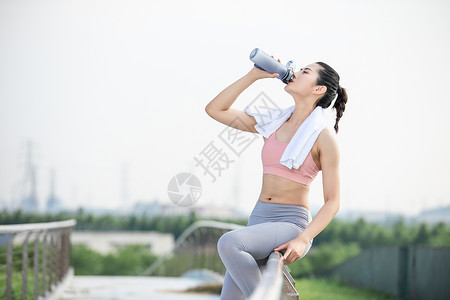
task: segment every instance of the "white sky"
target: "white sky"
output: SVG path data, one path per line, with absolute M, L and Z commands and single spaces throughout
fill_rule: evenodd
M 123 207 L 122 168 L 128 169 L 128 202 L 159 200 L 163 203 L 171 203 L 167 195 L 167 184 L 173 176 L 182 172 L 194 172 L 202 182 L 202 195 L 197 205 L 232 204 L 249 213 L 260 193 L 262 177 L 260 153 L 263 142 L 261 136 L 213 183 L 192 160 L 212 141 L 219 144 L 219 134 L 225 127 L 205 114 L 204 108 L 219 92 L 248 72 L 253 65 L 247 56 L 256 46 L 285 62 L 293 58 L 299 67 L 317 61 L 327 62 L 340 73 L 342 86 L 347 87 L 349 98 L 338 136 L 341 154 L 341 210 L 374 210 L 415 214 L 421 210 L 449 204 L 450 152 L 450 96 L 447 89 L 450 81 L 450 1 L 444 1 L 173 1 L 78 1 L 0 1 L 0 201 L 17 201 L 24 172 L 25 141 L 30 138 L 34 143 L 38 195 L 42 206 L 49 193 L 49 174 L 51 167 L 56 170 L 56 193 L 69 208 L 81 205 L 109 208 Z M 277 79 L 263 79 L 244 91 L 232 107 L 242 109 L 263 91 L 281 107 L 293 105 L 293 99 L 283 90 L 284 84 Z M 320 172 L 311 186 L 310 202 L 313 207 L 323 204 L 322 180 Z M 335 110 L 327 110 L 330 129 L 334 124 Z M 239 197 L 235 197 L 234 186 L 237 182 Z

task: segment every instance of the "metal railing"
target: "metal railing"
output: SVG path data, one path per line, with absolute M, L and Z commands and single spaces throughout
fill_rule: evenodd
M 265 268 L 263 269 L 262 278 L 257 287 L 249 299 L 250 300 L 299 300 L 299 295 L 295 287 L 295 282 L 290 273 L 288 266 L 284 264 L 284 257 L 280 252 L 276 251 L 269 255 Z
M 228 231 L 244 227 L 244 226 L 231 223 L 227 223 L 215 221 L 201 220 L 190 225 L 176 240 L 173 250 L 165 255 L 161 256 L 141 274 L 145 276 L 149 275 L 170 276 L 179 276 L 183 273 L 193 268 L 200 266 L 220 273 L 224 273 L 224 267 L 217 252 L 217 242 L 221 235 Z M 172 259 L 178 259 L 174 264 L 177 269 L 164 267 L 163 263 Z M 190 259 L 182 259 L 183 257 Z
M 262 275 L 262 279 L 253 293 L 249 299 L 250 300 L 277 300 L 281 298 L 282 286 L 283 277 L 282 276 L 283 259 L 281 253 L 277 252 L 272 252 L 268 259 L 267 263 Z
M 232 230 L 241 228 L 245 226 L 235 224 L 203 220 L 194 223 L 185 230 L 176 241 L 172 252 L 160 257 L 146 270 L 141 275 L 178 276 L 190 269 L 202 267 L 223 274 L 225 273 L 225 268 L 217 252 L 217 243 L 219 238 L 226 232 Z M 284 264 L 284 259 L 280 252 L 273 252 L 269 257 L 263 269 L 263 277 L 251 299 L 266 300 L 299 300 L 299 295 L 295 288 L 295 282 L 290 273 L 288 266 Z
M 71 274 L 70 261 L 70 235 L 77 222 L 73 219 L 64 221 L 44 223 L 38 223 L 11 225 L 0 225 L 0 299 L 20 299 L 24 300 L 29 299 L 45 299 L 51 296 L 66 275 Z

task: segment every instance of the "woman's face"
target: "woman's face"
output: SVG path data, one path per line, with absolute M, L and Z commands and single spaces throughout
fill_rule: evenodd
M 290 82 L 285 86 L 284 90 L 293 96 L 295 95 L 302 96 L 308 96 L 314 93 L 318 76 L 318 72 L 321 66 L 317 64 L 311 64 L 302 68 L 293 75 Z

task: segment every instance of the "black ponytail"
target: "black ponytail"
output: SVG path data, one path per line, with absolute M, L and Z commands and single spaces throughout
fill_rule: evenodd
M 336 132 L 337 134 L 338 132 L 338 125 L 339 121 L 342 116 L 344 111 L 345 111 L 345 106 L 347 102 L 348 98 L 347 92 L 346 91 L 343 87 L 339 86 L 337 92 L 337 97 L 333 106 L 333 108 L 335 108 L 337 114 L 336 118 L 336 122 L 334 128 Z
M 339 121 L 342 116 L 345 109 L 345 104 L 347 103 L 348 97 L 346 90 L 339 85 L 339 81 L 340 79 L 339 75 L 335 70 L 325 63 L 321 62 L 315 62 L 323 68 L 319 68 L 319 75 L 317 80 L 316 85 L 322 85 L 327 87 L 325 94 L 320 98 L 318 100 L 316 107 L 319 106 L 323 107 L 324 109 L 329 107 L 336 96 L 336 99 L 333 108 L 335 108 L 337 116 L 336 117 L 336 122 L 334 128 L 337 135 L 338 131 L 338 125 Z

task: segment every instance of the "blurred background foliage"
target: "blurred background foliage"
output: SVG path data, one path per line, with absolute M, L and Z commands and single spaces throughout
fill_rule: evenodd
M 308 254 L 304 258 L 289 265 L 293 276 L 300 276 L 337 265 L 348 259 L 357 255 L 362 251 L 368 248 L 378 246 L 397 246 L 418 245 L 436 247 L 450 246 L 450 225 L 440 222 L 435 224 L 421 223 L 408 224 L 401 218 L 389 225 L 368 222 L 361 218 L 356 221 L 348 221 L 333 219 L 330 223 L 313 241 L 313 246 Z M 173 234 L 175 240 L 190 225 L 200 219 L 192 212 L 186 215 L 174 216 L 157 216 L 135 215 L 121 216 L 108 214 L 102 215 L 95 215 L 84 211 L 81 209 L 75 212 L 68 212 L 56 214 L 31 214 L 18 211 L 1 213 L 0 218 L 0 224 L 38 223 L 63 220 L 73 218 L 77 220 L 76 230 L 81 231 L 85 230 L 106 231 L 112 230 L 131 231 L 154 231 Z M 150 252 L 148 246 L 137 244 L 118 247 L 115 252 L 104 254 L 98 253 L 84 245 L 72 245 L 72 262 L 76 275 L 138 275 L 157 259 L 157 255 Z M 219 221 L 247 225 L 247 219 L 226 220 L 222 219 L 211 219 Z

